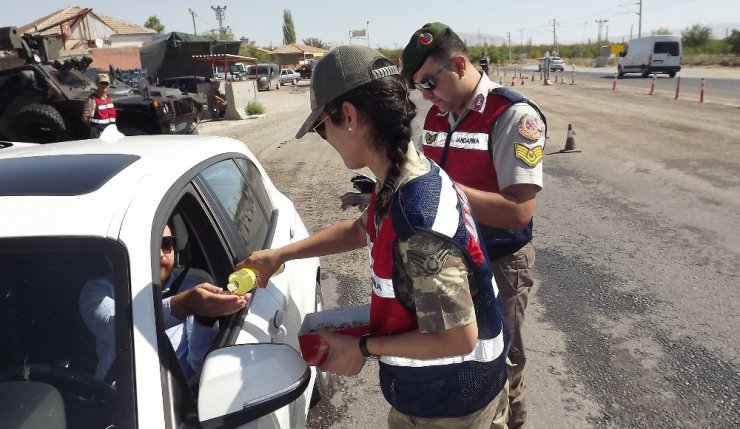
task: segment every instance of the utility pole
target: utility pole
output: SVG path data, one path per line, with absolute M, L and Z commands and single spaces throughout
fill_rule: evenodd
M 512 58 L 511 43 L 511 33 L 509 32 L 507 32 L 508 41 L 509 49 L 509 64 L 513 63 L 512 62 Z
M 520 35 L 520 46 L 524 47 L 523 46 L 523 30 L 525 29 L 521 28 L 519 29 Z
M 366 21 L 366 30 L 367 44 L 368 48 L 370 47 L 370 43 L 369 26 L 369 21 L 370 20 Z
M 219 30 L 221 35 L 225 35 L 225 29 L 223 26 L 223 22 L 225 19 L 225 11 L 227 7 L 228 6 L 215 6 L 217 7 L 211 6 L 212 10 L 214 10 L 216 15 L 216 18 L 219 23 Z
M 602 29 L 603 25 L 609 20 L 603 19 L 596 19 L 598 20 L 594 20 L 598 25 L 598 34 L 597 43 L 601 41 Z
M 638 10 L 638 38 L 641 37 L 641 31 L 642 11 L 642 0 L 638 0 L 639 9 Z
M 196 30 L 195 21 L 196 14 L 193 10 L 189 8 L 188 10 L 192 17 L 193 27 L 193 34 L 197 34 Z
M 558 52 L 557 42 L 556 31 L 557 21 L 554 19 L 552 19 L 553 27 L 553 41 L 554 49 L 553 54 L 554 56 L 555 52 Z

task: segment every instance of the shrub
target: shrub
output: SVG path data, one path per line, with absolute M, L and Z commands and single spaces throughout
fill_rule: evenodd
M 254 100 L 249 102 L 245 109 L 246 114 L 249 115 L 263 114 L 265 112 L 265 108 L 263 104 L 256 100 Z

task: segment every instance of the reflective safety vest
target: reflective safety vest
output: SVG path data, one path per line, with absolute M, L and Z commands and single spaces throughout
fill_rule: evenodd
M 494 142 L 490 140 L 499 117 L 514 104 L 521 102 L 527 103 L 537 111 L 544 121 L 545 117 L 535 104 L 521 95 L 507 88 L 499 87 L 492 90 L 488 95 L 483 114 L 467 114 L 454 130 L 450 131 L 448 115 L 441 112 L 437 105 L 433 106 L 427 114 L 422 135 L 422 147 L 425 155 L 442 166 L 453 180 L 469 187 L 488 192 L 500 192 L 496 171 L 492 156 Z M 528 226 L 519 231 L 481 226 L 490 258 L 495 259 L 515 252 L 531 241 L 533 223 L 531 219 Z
M 385 398 L 394 408 L 407 415 L 431 418 L 460 417 L 482 409 L 502 390 L 507 377 L 506 359 L 509 341 L 508 329 L 496 297 L 497 289 L 494 285 L 491 267 L 480 244 L 481 237 L 473 219 L 465 195 L 436 164 L 432 164 L 431 171 L 404 184 L 395 194 L 390 211 L 376 231 L 374 219 L 374 192 L 368 211 L 367 231 L 373 286 L 370 311 L 370 331 L 373 336 L 395 335 L 418 329 L 413 292 L 404 277 L 408 271 L 398 256 L 398 240 L 406 240 L 415 234 L 431 234 L 448 241 L 461 251 L 468 273 L 468 279 L 474 304 L 478 334 L 476 346 L 469 354 L 431 359 L 415 359 L 391 356 L 381 356 L 379 366 L 380 386 Z
M 95 102 L 95 109 L 94 114 L 91 120 L 92 125 L 100 129 L 105 128 L 108 124 L 116 122 L 116 112 L 112 100 L 109 95 L 105 100 L 92 93 L 91 97 Z

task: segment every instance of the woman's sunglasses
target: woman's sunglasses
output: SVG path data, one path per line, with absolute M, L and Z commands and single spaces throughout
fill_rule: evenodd
M 174 236 L 165 236 L 163 237 L 162 238 L 161 246 L 161 250 L 164 254 L 168 254 L 170 253 L 174 250 L 176 243 L 176 237 Z
M 334 109 L 331 113 L 327 114 L 324 118 L 315 125 L 312 127 L 313 131 L 320 135 L 322 139 L 326 140 L 325 126 L 324 122 L 333 115 L 336 111 L 336 109 Z
M 419 90 L 428 90 L 430 91 L 435 89 L 437 84 L 436 80 L 438 75 L 443 71 L 447 69 L 454 59 L 452 58 L 444 64 L 441 68 L 434 73 L 430 75 L 426 75 L 418 82 L 414 83 L 415 88 Z

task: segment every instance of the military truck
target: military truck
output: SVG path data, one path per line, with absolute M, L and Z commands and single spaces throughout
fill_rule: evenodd
M 89 128 L 80 120 L 86 102 L 97 86 L 83 73 L 92 61 L 89 57 L 60 59 L 54 41 L 37 34 L 18 34 L 15 27 L 0 28 L 0 140 L 42 143 L 49 143 L 89 137 Z M 122 93 L 111 94 L 117 114 L 117 125 L 120 131 L 127 135 L 142 134 L 171 134 L 196 133 L 202 106 L 178 91 L 143 84 Z

